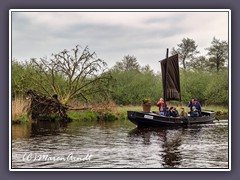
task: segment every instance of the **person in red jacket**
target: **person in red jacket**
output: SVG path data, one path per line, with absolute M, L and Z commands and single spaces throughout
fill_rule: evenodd
M 157 106 L 159 107 L 159 111 L 160 115 L 166 115 L 164 109 L 165 111 L 165 109 L 168 105 L 165 103 L 164 102 L 163 98 L 160 98 L 156 105 Z

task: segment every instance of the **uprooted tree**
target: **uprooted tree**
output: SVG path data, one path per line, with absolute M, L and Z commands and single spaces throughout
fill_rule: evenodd
M 64 50 L 61 52 L 56 54 L 52 54 L 52 57 L 48 59 L 46 58 L 35 59 L 31 59 L 31 66 L 33 67 L 33 71 L 29 73 L 29 78 L 31 78 L 34 85 L 31 87 L 35 87 L 29 92 L 34 92 L 34 94 L 31 93 L 31 98 L 33 103 L 31 105 L 31 112 L 37 115 L 49 115 L 53 112 L 61 117 L 65 119 L 67 107 L 66 105 L 69 100 L 76 98 L 81 99 L 88 102 L 89 99 L 94 99 L 96 96 L 105 98 L 108 97 L 109 91 L 109 84 L 111 79 L 111 75 L 107 72 L 107 64 L 102 60 L 98 58 L 95 52 L 90 52 L 88 47 L 82 48 L 78 45 L 70 51 Z M 47 110 L 43 112 L 44 106 Z M 36 105 L 40 107 L 42 108 L 36 108 Z
M 28 90 L 26 93 L 26 94 L 30 99 L 30 104 L 28 112 L 32 119 L 42 119 L 46 118 L 50 120 L 52 119 L 54 120 L 57 118 L 59 118 L 64 121 L 68 121 L 72 120 L 67 116 L 66 110 L 69 108 L 67 106 L 62 104 L 58 99 L 58 97 L 56 94 L 51 97 L 47 97 L 32 90 Z

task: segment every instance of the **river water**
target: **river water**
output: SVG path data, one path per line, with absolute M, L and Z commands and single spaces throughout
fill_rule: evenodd
M 110 122 L 87 121 L 66 123 L 38 122 L 29 123 L 22 125 L 12 125 L 12 168 L 228 168 L 229 155 L 228 154 L 228 120 L 221 120 L 213 124 L 192 125 L 187 127 L 146 128 L 138 129 L 127 120 Z

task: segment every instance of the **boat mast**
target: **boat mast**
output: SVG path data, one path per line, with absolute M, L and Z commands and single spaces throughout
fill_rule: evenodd
M 168 59 L 167 61 L 168 57 L 168 53 L 169 49 L 167 47 L 166 56 L 166 62 L 165 75 L 165 80 L 164 84 L 165 82 L 164 89 L 164 102 L 166 105 L 167 90 L 166 92 L 167 86 L 166 88 L 167 84 L 167 73 Z M 165 106 L 165 110 L 166 112 L 166 108 Z

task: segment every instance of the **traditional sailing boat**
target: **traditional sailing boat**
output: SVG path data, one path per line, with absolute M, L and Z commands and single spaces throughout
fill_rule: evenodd
M 212 111 L 202 111 L 201 116 L 195 117 L 191 117 L 189 113 L 187 117 L 174 117 L 164 116 L 153 112 L 133 111 L 127 111 L 128 119 L 139 127 L 152 126 L 166 126 L 179 125 L 194 124 L 209 123 L 214 121 L 215 119 L 216 113 Z M 179 70 L 178 54 L 168 57 L 168 48 L 167 51 L 166 59 L 160 61 L 161 65 L 162 74 L 163 88 L 164 102 L 172 100 L 182 101 L 181 100 L 180 79 Z

